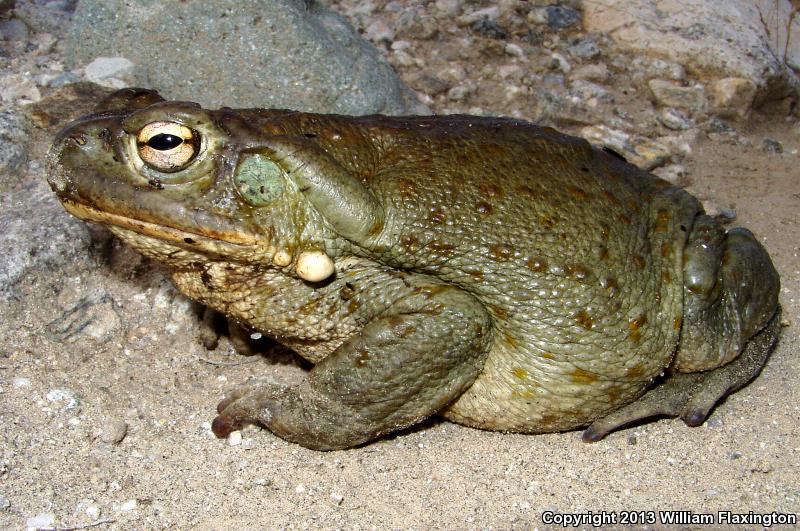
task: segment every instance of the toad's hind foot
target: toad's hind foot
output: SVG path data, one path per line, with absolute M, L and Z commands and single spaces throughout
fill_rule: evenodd
M 766 362 L 779 336 L 781 311 L 779 306 L 772 318 L 760 332 L 751 338 L 741 355 L 728 364 L 713 370 L 697 373 L 676 373 L 668 378 L 665 382 L 650 390 L 638 400 L 592 423 L 581 436 L 585 442 L 596 442 L 614 430 L 634 422 L 657 416 L 681 417 L 688 426 L 697 426 L 703 423 L 716 403 L 728 394 L 741 388 L 757 376 Z

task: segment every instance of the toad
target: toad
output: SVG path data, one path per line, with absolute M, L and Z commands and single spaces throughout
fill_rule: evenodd
M 246 423 L 259 423 L 282 438 L 322 451 L 357 446 L 437 414 L 460 424 L 490 430 L 537 433 L 587 428 L 582 437 L 591 442 L 626 424 L 658 415 L 677 416 L 690 426 L 700 425 L 720 398 L 748 383 L 761 370 L 780 332 L 779 278 L 765 249 L 746 228 L 724 229 L 690 194 L 580 139 L 519 120 L 468 116 L 408 117 L 323 115 L 281 110 L 206 110 L 194 103 L 165 101 L 154 91 L 125 88 L 102 103 L 98 112 L 74 122 L 58 134 L 49 156 L 49 183 L 69 213 L 104 226 L 145 255 L 168 265 L 178 290 L 248 328 L 275 338 L 314 365 L 301 380 L 292 383 L 263 377 L 231 391 L 219 405 L 212 429 L 221 438 Z

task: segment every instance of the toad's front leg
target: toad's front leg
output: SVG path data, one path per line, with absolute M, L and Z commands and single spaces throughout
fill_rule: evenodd
M 282 438 L 313 449 L 324 450 L 347 448 L 372 440 L 379 436 L 414 424 L 442 409 L 463 393 L 474 381 L 482 368 L 488 349 L 491 333 L 490 319 L 482 305 L 470 295 L 450 286 L 415 283 L 383 313 L 371 321 L 357 334 L 344 343 L 331 355 L 316 365 L 299 385 L 262 382 L 235 392 L 220 404 L 220 413 L 213 422 L 214 433 L 222 438 L 245 423 L 260 423 Z

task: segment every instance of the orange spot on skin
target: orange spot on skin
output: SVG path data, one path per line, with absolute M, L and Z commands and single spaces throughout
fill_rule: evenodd
M 429 242 L 426 247 L 434 253 L 441 255 L 447 256 L 451 256 L 454 254 L 453 252 L 456 246 L 445 242 L 434 240 Z
M 620 206 L 620 204 L 621 204 L 619 200 L 612 192 L 608 191 L 604 191 L 603 194 L 606 199 L 612 204 L 616 206 Z
M 678 331 L 681 329 L 682 325 L 682 317 L 678 317 L 674 318 L 673 323 L 673 330 Z
M 503 333 L 503 338 L 505 343 L 510 347 L 516 349 L 519 345 L 518 341 L 513 336 L 506 332 L 507 333 Z
M 428 221 L 432 224 L 437 225 L 441 225 L 445 223 L 446 217 L 442 211 L 435 210 L 430 213 L 428 217 Z
M 541 258 L 531 258 L 526 261 L 526 266 L 533 271 L 538 272 L 543 272 L 547 270 L 548 264 L 546 260 Z
M 661 246 L 661 255 L 664 259 L 670 256 L 672 252 L 672 248 L 670 243 L 668 242 L 664 242 Z
M 672 218 L 671 214 L 667 210 L 663 209 L 659 209 L 656 216 L 656 223 L 654 228 L 654 232 L 666 232 L 669 227 L 669 223 Z
M 478 282 L 482 282 L 485 278 L 485 275 L 483 271 L 479 270 L 465 270 L 466 273 L 471 276 L 474 280 Z
M 573 383 L 584 385 L 589 385 L 595 383 L 597 380 L 597 376 L 594 374 L 579 368 L 573 369 L 573 371 L 569 373 L 570 378 Z
M 668 270 L 664 270 L 661 275 L 662 283 L 666 284 L 671 283 L 672 279 L 671 274 Z
M 597 256 L 598 260 L 605 261 L 607 260 L 609 256 L 609 252 L 607 246 L 603 246 L 597 249 Z
M 408 251 L 412 250 L 417 247 L 418 242 L 418 238 L 414 236 L 406 235 L 400 238 L 400 242 L 403 247 Z
M 638 364 L 625 370 L 625 374 L 626 378 L 637 379 L 641 378 L 645 373 L 645 368 L 642 364 Z
M 542 352 L 540 355 L 542 358 L 550 360 L 554 360 L 555 359 L 555 355 L 553 353 L 549 352 Z
M 554 216 L 548 213 L 544 213 L 539 216 L 539 221 L 542 226 L 546 229 L 551 229 L 558 224 L 558 219 Z
M 397 188 L 400 194 L 404 198 L 411 198 L 417 195 L 416 185 L 411 181 L 405 178 L 401 178 L 396 181 Z
M 629 322 L 629 328 L 631 331 L 630 338 L 634 341 L 638 343 L 641 339 L 641 328 L 647 323 L 647 319 L 646 315 L 640 315 Z
M 388 323 L 391 329 L 395 336 L 402 338 L 404 338 L 411 334 L 417 330 L 417 328 L 405 319 L 399 316 L 394 316 L 390 318 Z
M 600 224 L 600 235 L 602 240 L 607 241 L 609 238 L 610 233 L 610 229 L 608 225 L 604 224 Z
M 631 223 L 631 219 L 627 215 L 620 213 L 617 214 L 617 219 L 622 223 L 626 225 L 630 225 Z
M 351 299 L 348 304 L 347 309 L 348 313 L 351 314 L 355 313 L 360 307 L 360 305 L 356 299 Z
M 607 277 L 601 280 L 601 286 L 605 289 L 609 290 L 609 291 L 612 296 L 619 292 L 619 285 L 617 280 L 613 277 Z
M 303 315 L 307 316 L 311 314 L 315 311 L 317 307 L 320 302 L 320 299 L 312 299 L 298 309 L 298 312 Z
M 509 312 L 504 308 L 498 305 L 492 304 L 488 304 L 488 308 L 492 314 L 496 317 L 500 319 L 506 320 L 509 316 Z
M 527 185 L 522 185 L 515 188 L 518 194 L 535 199 L 541 197 L 541 195 L 538 191 L 531 187 Z
M 500 262 L 505 262 L 511 259 L 514 255 L 513 250 L 509 247 L 505 245 L 499 245 L 497 244 L 489 246 L 490 256 L 493 260 Z
M 512 391 L 511 396 L 512 398 L 516 398 L 529 399 L 534 397 L 535 396 L 533 392 L 529 390 L 514 390 L 516 391 Z
M 369 353 L 366 349 L 361 349 L 358 351 L 358 355 L 355 360 L 355 365 L 359 367 L 366 365 L 370 358 Z
M 527 378 L 528 374 L 526 370 L 522 367 L 518 367 L 513 369 L 513 375 L 520 379 L 524 379 Z
M 503 196 L 503 192 L 501 188 L 496 185 L 492 184 L 483 184 L 478 187 L 480 191 L 485 197 L 494 198 L 498 198 Z
M 572 186 L 571 185 L 566 187 L 567 193 L 577 200 L 583 201 L 589 198 L 589 194 L 584 190 L 578 187 Z
M 493 210 L 492 206 L 489 203 L 481 201 L 476 204 L 476 209 L 480 214 L 485 216 L 491 214 Z
M 574 317 L 577 323 L 582 327 L 587 330 L 593 329 L 594 325 L 593 319 L 589 315 L 585 310 L 581 310 L 576 313 Z
M 646 265 L 646 262 L 644 258 L 640 255 L 635 255 L 631 258 L 635 266 L 639 269 L 644 269 Z
M 616 403 L 619 399 L 622 391 L 621 387 L 617 386 L 613 386 L 606 391 L 607 397 L 609 403 Z

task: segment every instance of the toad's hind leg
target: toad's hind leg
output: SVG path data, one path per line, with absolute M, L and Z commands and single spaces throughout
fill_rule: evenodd
M 694 373 L 675 373 L 659 385 L 650 390 L 638 400 L 596 421 L 585 430 L 582 437 L 585 442 L 595 442 L 616 429 L 635 422 L 657 416 L 681 417 L 688 426 L 697 426 L 703 423 L 710 411 L 721 398 L 743 387 L 758 375 L 768 358 L 780 334 L 780 306 L 773 317 L 764 329 L 751 339 L 740 356 L 722 367 L 709 371 Z
M 679 416 L 690 426 L 700 425 L 720 399 L 751 381 L 761 370 L 777 340 L 780 330 L 780 308 L 778 304 L 779 278 L 766 251 L 748 230 L 737 228 L 725 233 L 718 223 L 707 215 L 699 215 L 689 236 L 683 256 L 684 306 L 680 340 L 672 367 L 675 372 L 662 384 L 652 389 L 639 400 L 593 423 L 582 436 L 587 441 L 596 441 L 618 427 L 656 415 Z
M 217 436 L 225 436 L 245 423 L 260 423 L 280 437 L 313 449 L 327 450 L 351 447 L 420 421 L 448 405 L 472 384 L 483 366 L 491 335 L 491 323 L 482 305 L 470 295 L 453 287 L 420 283 L 410 279 L 403 294 L 383 312 L 321 362 L 298 384 L 262 381 L 248 388 L 239 389 L 221 403 L 212 427 Z

